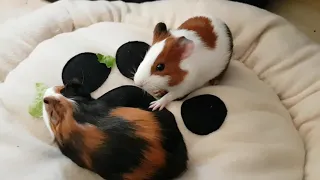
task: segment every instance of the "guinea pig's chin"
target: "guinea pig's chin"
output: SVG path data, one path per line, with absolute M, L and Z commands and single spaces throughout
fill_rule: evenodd
M 145 86 L 141 87 L 146 91 L 152 94 L 157 93 L 161 91 L 166 91 L 167 89 L 167 81 L 162 81 L 158 80 L 152 81 L 154 80 L 150 81 L 148 81 L 150 82 L 143 85 Z
M 54 140 L 55 136 L 54 137 L 54 133 L 51 128 L 50 123 L 50 118 L 48 113 L 45 107 L 45 105 L 43 105 L 43 118 L 46 126 L 51 136 L 52 140 Z

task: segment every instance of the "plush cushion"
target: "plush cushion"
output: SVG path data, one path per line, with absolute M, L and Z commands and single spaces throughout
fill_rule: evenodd
M 223 126 L 216 132 L 203 136 L 196 135 L 188 130 L 183 123 L 180 113 L 181 102 L 174 102 L 168 107 L 175 115 L 188 147 L 190 156 L 190 169 L 183 179 L 207 179 L 212 176 L 220 179 L 232 179 L 236 176 L 243 176 L 243 178 L 253 178 L 252 172 L 255 172 L 258 179 L 283 178 L 290 179 L 301 176 L 303 168 L 303 158 L 304 153 L 302 141 L 300 140 L 297 132 L 292 124 L 290 116 L 273 91 L 259 80 L 254 73 L 239 62 L 233 61 L 224 80 L 219 86 L 204 88 L 191 94 L 190 97 L 201 94 L 214 94 L 224 101 L 228 109 L 228 116 Z M 81 52 L 87 51 L 113 55 L 120 46 L 127 41 L 136 40 L 151 42 L 151 32 L 129 25 L 113 23 L 100 23 L 77 31 L 60 35 L 41 44 L 30 54 L 29 58 L 25 60 L 6 77 L 2 100 L 9 111 L 23 116 L 23 120 L 31 124 L 25 126 L 38 139 L 48 143 L 47 134 L 40 119 L 32 119 L 28 114 L 27 109 L 35 94 L 35 82 L 42 82 L 50 86 L 62 84 L 61 75 L 63 67 L 70 58 Z M 124 84 L 132 84 L 132 81 L 122 76 L 115 66 L 106 83 L 95 92 L 93 96 L 98 97 L 111 89 Z M 266 171 L 270 173 L 270 176 L 263 175 Z M 52 170 L 60 166 L 49 168 Z M 17 81 L 22 82 L 17 85 Z M 65 171 L 64 174 L 71 173 Z M 203 118 L 199 115 L 199 119 Z
M 0 163 L 1 176 L 7 179 L 100 179 L 96 175 L 78 167 L 60 153 L 58 149 L 50 142 L 49 134 L 42 119 L 32 119 L 27 110 L 35 94 L 35 82 L 42 82 L 50 86 L 62 84 L 61 73 L 64 66 L 71 57 L 82 52 L 93 52 L 114 55 L 119 47 L 126 42 L 136 40 L 151 43 L 153 25 L 162 20 L 172 27 L 176 27 L 188 17 L 207 14 L 218 16 L 227 22 L 234 36 L 235 50 L 232 63 L 220 85 L 201 89 L 190 94 L 187 99 L 204 94 L 212 94 L 222 100 L 228 110 L 228 114 L 222 126 L 215 132 L 201 136 L 189 130 L 183 120 L 181 114 L 182 101 L 175 101 L 167 107 L 174 114 L 188 147 L 190 159 L 189 171 L 180 178 L 193 180 L 218 179 L 228 180 L 241 179 L 267 180 L 274 179 L 289 180 L 298 179 L 317 180 L 320 176 L 318 170 L 320 157 L 316 155 L 320 145 L 317 141 L 319 134 L 319 109 L 316 105 L 319 99 L 317 81 L 320 76 L 319 69 L 320 48 L 284 20 L 265 11 L 239 4 L 223 1 L 190 0 L 186 1 L 174 0 L 137 5 L 118 2 L 63 2 L 51 5 L 35 13 L 38 17 L 43 13 L 42 33 L 32 33 L 29 37 L 33 42 L 4 41 L 10 46 L 1 45 L 0 57 L 6 67 L 1 69 L 2 78 L 7 77 L 0 86 L 1 109 L 0 128 L 0 160 L 7 163 Z M 93 95 L 97 97 L 114 88 L 124 84 L 132 84 L 131 80 L 122 76 L 118 69 L 114 67 L 108 79 Z M 57 32 L 48 31 L 47 26 L 55 30 L 58 26 L 71 27 L 59 31 L 66 32 L 74 28 L 85 27 L 70 33 L 64 33 L 56 36 Z M 16 23 L 23 20 L 36 21 L 35 15 L 18 19 Z M 59 22 L 55 25 L 44 20 L 50 21 L 54 17 Z M 99 21 L 118 21 L 123 23 L 106 22 L 90 25 Z M 66 10 L 68 12 L 60 16 L 52 15 Z M 18 36 L 11 39 L 26 37 L 17 30 Z M 32 32 L 33 27 L 25 27 L 27 32 Z M 8 24 L 2 30 L 13 26 Z M 9 38 L 12 33 L 6 32 Z

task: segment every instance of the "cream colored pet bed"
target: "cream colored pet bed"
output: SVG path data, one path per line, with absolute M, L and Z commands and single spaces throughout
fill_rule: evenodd
M 35 96 L 35 82 L 43 82 L 50 86 L 61 84 L 61 71 L 66 61 L 76 54 L 87 51 L 99 52 L 114 55 L 119 46 L 128 41 L 138 40 L 150 43 L 153 26 L 161 20 L 171 27 L 176 27 L 189 17 L 196 15 L 214 15 L 226 21 L 234 36 L 234 51 L 233 60 L 222 83 L 218 86 L 204 88 L 194 92 L 191 96 L 207 93 L 216 95 L 223 100 L 229 110 L 227 118 L 219 130 L 206 136 L 197 136 L 186 129 L 180 115 L 181 102 L 177 101 L 170 104 L 168 109 L 174 113 L 189 150 L 190 162 L 189 171 L 180 179 L 187 180 L 304 180 L 320 180 L 320 92 L 320 47 L 297 30 L 285 20 L 268 12 L 244 5 L 222 0 L 171 0 L 167 1 L 142 4 L 126 4 L 122 2 L 101 2 L 63 1 L 45 7 L 27 16 L 13 20 L 0 27 L 0 99 L 0 180 L 71 180 L 92 180 L 101 178 L 94 174 L 78 167 L 67 158 L 63 156 L 57 148 L 51 144 L 49 134 L 42 120 L 32 118 L 28 113 L 28 106 Z M 122 84 L 132 84 L 132 82 L 118 75 L 116 68 L 111 74 L 112 80 L 106 82 L 94 95 L 96 97 Z

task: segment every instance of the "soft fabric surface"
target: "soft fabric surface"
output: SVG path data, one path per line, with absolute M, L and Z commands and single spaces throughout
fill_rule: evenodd
M 221 128 L 217 131 L 206 136 L 198 136 L 189 131 L 181 120 L 180 109 L 182 103 L 178 101 L 170 104 L 168 109 L 174 113 L 189 150 L 190 158 L 190 169 L 181 179 L 199 180 L 214 179 L 232 180 L 236 179 L 268 180 L 272 179 L 291 180 L 318 180 L 320 176 L 319 168 L 320 164 L 320 144 L 317 140 L 320 136 L 319 108 L 317 104 L 320 98 L 318 91 L 320 87 L 318 81 L 320 74 L 319 68 L 320 48 L 284 20 L 268 12 L 251 7 L 221 0 L 212 1 L 200 0 L 173 0 L 139 5 L 118 2 L 73 2 L 63 1 L 46 7 L 30 15 L 3 25 L 0 30 L 1 47 L 0 52 L 0 77 L 3 82 L 0 86 L 0 160 L 0 172 L 2 179 L 53 179 L 100 179 L 96 175 L 78 167 L 60 153 L 58 149 L 50 142 L 49 134 L 42 120 L 30 118 L 27 109 L 35 93 L 35 82 L 43 82 L 50 86 L 61 84 L 61 71 L 66 62 L 76 54 L 86 51 L 114 55 L 119 46 L 129 41 L 138 40 L 151 43 L 153 25 L 162 20 L 171 27 L 176 27 L 188 17 L 208 14 L 220 17 L 229 25 L 234 36 L 235 50 L 232 62 L 225 78 L 219 86 L 203 88 L 191 94 L 190 97 L 202 94 L 213 94 L 221 99 L 228 107 L 228 116 Z M 106 83 L 93 94 L 97 97 L 109 90 L 123 84 L 133 84 L 114 68 Z M 77 28 L 88 27 L 71 32 Z M 90 25 L 102 21 L 107 22 Z

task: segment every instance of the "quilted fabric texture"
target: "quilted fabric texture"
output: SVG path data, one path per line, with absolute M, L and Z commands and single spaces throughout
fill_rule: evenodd
M 178 101 L 169 104 L 168 109 L 175 114 L 180 129 L 184 136 L 189 150 L 190 162 L 190 169 L 181 179 L 199 180 L 206 179 L 249 179 L 268 180 L 272 179 L 291 180 L 316 180 L 320 178 L 320 158 L 317 154 L 320 149 L 320 144 L 317 140 L 320 135 L 319 110 L 317 104 L 319 97 L 318 89 L 320 48 L 284 20 L 268 12 L 244 5 L 220 0 L 215 1 L 197 0 L 174 0 L 137 5 L 118 2 L 73 2 L 63 1 L 48 6 L 34 13 L 3 25 L 0 29 L 1 46 L 0 53 L 1 65 L 0 104 L 0 152 L 0 158 L 4 163 L 0 164 L 1 176 L 7 179 L 100 179 L 96 175 L 78 167 L 60 153 L 58 149 L 50 142 L 49 134 L 42 120 L 30 118 L 27 109 L 35 94 L 35 82 L 43 82 L 50 86 L 61 84 L 61 71 L 66 62 L 75 55 L 86 51 L 114 55 L 119 47 L 128 41 L 137 40 L 150 43 L 153 26 L 161 20 L 171 27 L 176 27 L 188 17 L 208 14 L 219 17 L 229 25 L 234 37 L 235 49 L 233 59 L 225 78 L 219 86 L 203 88 L 191 94 L 190 97 L 205 94 L 212 94 L 220 98 L 228 109 L 228 115 L 220 130 L 205 136 L 195 135 L 186 128 L 182 120 L 180 109 L 182 102 Z M 115 67 L 107 80 L 93 95 L 97 97 L 114 88 L 124 84 L 132 84 L 131 80 L 123 77 Z M 102 21 L 109 21 L 96 24 Z

